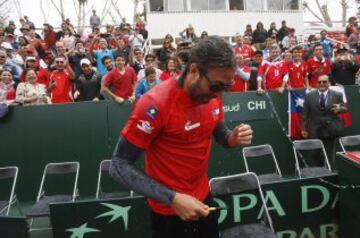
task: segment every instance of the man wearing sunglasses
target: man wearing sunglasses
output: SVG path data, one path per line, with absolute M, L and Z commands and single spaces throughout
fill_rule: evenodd
M 324 124 L 330 120 L 341 120 L 338 122 L 343 123 L 341 119 L 338 118 L 338 113 L 347 111 L 346 107 L 343 102 L 343 98 L 341 93 L 329 89 L 330 85 L 329 77 L 327 75 L 323 75 L 318 78 L 317 85 L 317 89 L 310 92 L 306 94 L 304 104 L 303 110 L 302 127 L 302 136 L 305 138 L 321 139 L 323 141 L 327 155 L 331 163 L 334 165 L 335 159 L 335 140 L 338 135 L 334 135 L 331 131 L 331 128 L 329 128 Z M 318 164 L 321 165 L 322 161 Z
M 240 124 L 232 130 L 228 129 L 224 122 L 221 99 L 222 93 L 229 88 L 233 80 L 236 67 L 235 59 L 232 47 L 220 37 L 211 36 L 196 44 L 190 51 L 188 65 L 178 80 L 172 78 L 156 86 L 140 98 L 121 134 L 113 155 L 110 173 L 115 180 L 129 188 L 147 197 L 151 208 L 152 230 L 152 237 L 157 238 L 180 237 L 218 238 L 217 213 L 209 212 L 209 207 L 215 205 L 209 190 L 207 171 L 211 147 L 212 135 L 223 147 L 234 147 L 238 145 L 249 145 L 252 140 L 252 131 L 250 125 Z M 145 150 L 146 164 L 145 173 L 135 167 L 134 163 Z

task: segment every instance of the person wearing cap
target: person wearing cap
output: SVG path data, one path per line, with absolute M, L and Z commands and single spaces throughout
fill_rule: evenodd
M 334 45 L 332 41 L 327 38 L 327 32 L 326 30 L 322 30 L 320 33 L 320 43 L 323 47 L 323 51 L 324 57 L 331 59 L 333 52 Z
M 10 20 L 8 25 L 5 29 L 5 32 L 8 34 L 15 34 L 16 25 L 15 24 L 13 20 Z
M 36 72 L 37 76 L 37 82 L 43 84 L 47 87 L 49 86 L 50 80 L 50 74 L 47 70 L 40 67 L 37 58 L 34 56 L 29 56 L 25 58 L 25 63 L 24 67 L 25 71 L 23 71 L 20 76 L 20 82 L 25 82 L 25 78 L 26 70 L 31 69 L 32 69 Z
M 90 17 L 89 22 L 90 20 L 90 25 L 92 28 L 93 30 L 95 27 L 99 27 L 101 22 L 100 19 L 100 17 L 96 15 L 96 11 L 94 8 L 92 11 L 93 15 Z
M 80 62 L 82 73 L 76 80 L 76 90 L 74 94 L 74 99 L 77 101 L 97 101 L 99 100 L 101 84 L 101 80 L 102 78 L 93 68 L 90 60 L 86 58 L 82 58 Z
M 331 66 L 331 74 L 332 78 L 335 83 L 335 84 L 348 85 L 355 85 L 356 75 L 360 68 L 360 65 L 354 61 L 354 60 L 351 53 L 350 53 L 348 47 L 347 49 L 345 45 L 340 45 L 335 54 L 335 59 Z

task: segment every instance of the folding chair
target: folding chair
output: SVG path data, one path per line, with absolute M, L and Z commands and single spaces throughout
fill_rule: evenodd
M 127 191 L 119 192 L 121 191 L 115 192 L 104 192 L 102 188 L 102 183 L 103 173 L 109 174 L 109 169 L 111 164 L 111 160 L 102 160 L 100 163 L 99 168 L 97 185 L 96 194 L 96 199 L 112 198 L 121 197 L 132 197 L 133 195 L 133 191 Z
M 360 135 L 356 135 L 354 136 L 349 136 L 341 137 L 339 140 L 340 145 L 343 151 L 343 152 L 347 152 L 346 149 L 347 146 L 359 146 L 360 144 Z
M 13 204 L 18 201 L 17 200 L 15 193 L 15 189 L 17 180 L 18 172 L 18 167 L 14 166 L 10 167 L 4 167 L 0 168 L 0 180 L 4 179 L 12 179 L 12 184 L 10 193 L 9 200 L 0 200 L 0 214 L 1 214 L 5 211 L 6 211 L 5 215 L 8 216 L 12 205 Z
M 319 139 L 308 139 L 304 140 L 297 140 L 293 141 L 293 148 L 296 164 L 296 171 L 298 174 L 300 178 L 305 177 L 315 177 L 328 175 L 332 174 L 331 167 L 323 144 L 321 140 Z M 311 150 L 320 150 L 322 153 L 325 161 L 324 162 L 324 167 L 315 166 L 311 167 L 300 168 L 298 154 L 299 156 L 300 151 L 308 151 Z
M 240 174 L 221 177 L 212 178 L 209 182 L 212 195 L 215 196 L 238 193 L 256 189 L 259 193 L 264 211 L 265 220 L 257 223 L 242 224 L 229 229 L 227 229 L 221 232 L 221 238 L 255 237 L 270 238 L 276 238 L 271 218 L 266 204 L 261 186 L 258 177 L 255 173 L 251 172 Z
M 250 158 L 261 157 L 269 155 L 272 157 L 274 163 L 274 167 L 275 169 L 274 173 L 260 174 L 258 174 L 259 179 L 261 184 L 263 184 L 281 180 L 282 178 L 282 174 L 277 162 L 277 160 L 271 145 L 267 144 L 263 145 L 255 146 L 244 147 L 242 150 L 245 166 L 247 172 L 250 172 L 247 159 Z M 256 171 L 251 171 L 254 172 Z
M 80 166 L 79 162 L 66 162 L 62 163 L 50 163 L 46 165 L 43 174 L 40 186 L 37 197 L 36 202 L 30 209 L 26 216 L 29 218 L 33 218 L 40 217 L 49 216 L 50 214 L 49 204 L 52 203 L 59 202 L 74 201 L 77 195 L 77 185 Z M 47 175 L 68 175 L 70 174 L 75 174 L 74 185 L 73 183 L 72 194 L 59 194 L 48 196 L 46 196 L 44 189 L 44 185 Z

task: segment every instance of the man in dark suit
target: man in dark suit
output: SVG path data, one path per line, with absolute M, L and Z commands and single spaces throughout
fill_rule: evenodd
M 327 75 L 323 75 L 318 78 L 317 85 L 317 90 L 314 90 L 306 94 L 304 104 L 302 124 L 302 135 L 305 139 L 309 137 L 314 139 L 317 138 L 322 140 L 328 157 L 331 164 L 334 165 L 335 159 L 335 141 L 336 137 L 329 129 L 324 127 L 324 121 L 329 119 L 332 120 L 340 120 L 337 116 L 338 113 L 343 112 L 347 110 L 343 102 L 342 94 L 335 91 L 329 89 L 330 83 L 329 79 Z

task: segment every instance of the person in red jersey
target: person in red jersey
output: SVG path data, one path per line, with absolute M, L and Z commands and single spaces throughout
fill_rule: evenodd
M 244 44 L 244 38 L 239 34 L 237 34 L 236 37 L 236 44 L 234 48 L 235 53 L 236 55 L 240 54 L 243 55 L 244 60 L 250 59 L 254 54 L 254 51 L 250 45 L 246 44 Z
M 50 80 L 50 72 L 45 69 L 44 69 L 39 66 L 39 62 L 37 61 L 36 57 L 32 56 L 28 56 L 25 60 L 25 69 L 33 69 L 36 71 L 37 75 L 37 82 L 43 84 L 47 87 L 49 86 Z M 25 82 L 25 76 L 26 72 L 25 70 L 21 73 L 20 78 L 20 82 Z
M 131 102 L 135 102 L 135 91 L 137 79 L 137 75 L 132 67 L 126 67 L 125 57 L 122 55 L 117 55 L 115 61 L 116 67 L 109 72 L 105 75 L 103 83 L 102 82 L 101 92 L 114 100 L 119 103 L 123 103 L 125 100 L 129 100 Z M 111 86 L 111 91 L 110 89 Z
M 109 174 L 118 182 L 147 197 L 151 208 L 152 230 L 152 238 L 161 238 L 177 237 L 186 238 L 194 237 L 203 238 L 218 238 L 217 212 L 209 212 L 209 206 L 214 206 L 209 187 L 207 171 L 211 147 L 212 136 L 225 147 L 232 147 L 251 144 L 252 132 L 250 125 L 241 124 L 231 130 L 225 125 L 221 99 L 222 93 L 228 89 L 233 79 L 236 66 L 234 54 L 231 45 L 221 38 L 216 36 L 210 36 L 196 43 L 190 51 L 189 60 L 186 68 L 178 80 L 173 78 L 161 83 L 142 96 L 136 104 L 128 121 L 122 131 L 113 155 Z M 145 173 L 135 167 L 134 163 L 141 155 L 145 150 Z
M 317 88 L 317 84 L 319 76 L 329 74 L 331 70 L 331 67 L 329 59 L 323 56 L 323 49 L 322 45 L 318 44 L 317 43 L 314 47 L 313 57 L 307 60 L 308 67 L 309 79 L 309 84 L 311 88 Z
M 237 66 L 236 74 L 235 75 L 233 84 L 230 88 L 229 91 L 232 92 L 244 92 L 248 91 L 249 87 L 249 81 L 251 73 L 251 68 L 245 65 L 244 58 L 241 54 L 237 54 L 236 56 Z
M 258 84 L 257 93 L 261 95 L 267 90 L 276 90 L 280 93 L 282 93 L 288 80 L 288 72 L 287 67 L 285 61 L 281 59 L 280 54 L 280 49 L 278 45 L 274 44 L 270 49 L 270 55 L 268 59 L 264 59 L 259 67 L 257 80 Z
M 75 74 L 69 65 L 67 61 L 65 56 L 55 56 L 55 64 L 56 70 L 53 71 L 50 76 L 50 83 L 47 90 L 51 93 L 51 99 L 52 103 L 66 103 L 73 102 L 72 91 L 72 86 L 75 79 Z
M 307 63 L 302 60 L 302 56 L 303 48 L 300 46 L 298 46 L 292 49 L 293 58 L 293 61 L 288 63 L 289 78 L 288 85 L 288 89 L 297 88 L 309 88 L 308 77 L 307 67 Z

